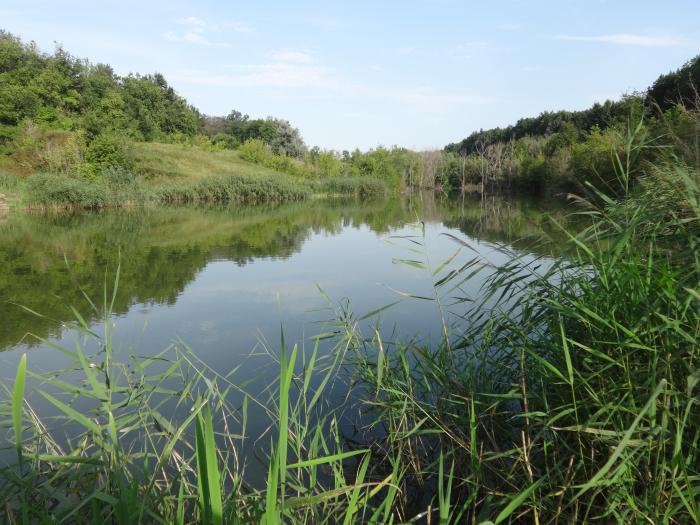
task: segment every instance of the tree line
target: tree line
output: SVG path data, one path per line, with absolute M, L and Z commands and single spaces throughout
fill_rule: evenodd
M 604 191 L 611 191 L 620 172 L 615 165 L 633 160 L 638 166 L 657 160 L 661 156 L 671 156 L 697 166 L 700 158 L 693 139 L 697 130 L 700 107 L 700 55 L 689 61 L 677 70 L 660 76 L 646 91 L 625 95 L 620 100 L 594 104 L 591 108 L 581 111 L 542 112 L 538 117 L 520 119 L 513 126 L 476 131 L 461 141 L 447 145 L 442 152 L 425 152 L 424 181 L 453 189 L 467 189 L 476 186 L 481 190 L 491 187 L 533 192 L 554 191 L 586 192 L 591 186 Z
M 235 109 L 225 116 L 206 116 L 179 95 L 161 73 L 117 75 L 108 64 L 96 64 L 73 56 L 58 45 L 53 53 L 42 53 L 34 42 L 27 43 L 9 32 L 0 31 L 0 167 L 24 175 L 43 172 L 69 176 L 95 178 L 101 177 L 104 170 L 114 168 L 137 171 L 128 145 L 133 141 L 184 143 L 214 150 L 225 149 L 239 150 L 243 158 L 289 174 L 313 178 L 335 176 L 372 176 L 392 185 L 402 184 L 421 169 L 418 155 L 403 148 L 378 148 L 365 152 L 336 152 L 307 147 L 300 132 L 286 120 L 272 117 L 254 118 Z
M 42 53 L 33 42 L 26 43 L 13 34 L 0 30 L 0 166 L 23 175 L 42 172 L 95 179 L 110 167 L 139 172 L 128 146 L 134 141 L 151 141 L 189 144 L 214 150 L 225 149 L 237 150 L 242 158 L 294 176 L 307 178 L 348 177 L 373 177 L 395 188 L 420 187 L 453 191 L 503 189 L 518 191 L 585 191 L 586 185 L 609 186 L 615 175 L 613 158 L 626 156 L 625 133 L 635 120 L 642 128 L 635 138 L 664 148 L 644 148 L 644 158 L 669 152 L 697 162 L 697 151 L 689 141 L 697 121 L 692 115 L 700 109 L 700 61 L 698 56 L 676 71 L 661 76 L 644 92 L 629 94 L 616 101 L 607 101 L 582 111 L 546 111 L 536 117 L 519 119 L 513 126 L 476 131 L 461 141 L 446 146 L 442 151 L 415 152 L 402 147 L 379 147 L 366 151 L 333 151 L 307 146 L 299 130 L 282 118 L 253 118 L 235 109 L 225 116 L 206 116 L 180 96 L 161 74 L 118 76 L 109 65 L 97 64 L 72 56 L 59 45 L 53 53 Z

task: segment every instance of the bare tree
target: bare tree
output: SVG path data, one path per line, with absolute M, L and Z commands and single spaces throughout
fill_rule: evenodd
M 430 151 L 424 151 L 420 153 L 422 164 L 422 174 L 420 184 L 421 187 L 428 188 L 434 188 L 443 164 L 443 155 L 441 151 L 437 150 L 432 150 Z

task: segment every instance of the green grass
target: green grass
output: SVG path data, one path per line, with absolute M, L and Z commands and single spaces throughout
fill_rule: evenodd
M 175 179 L 184 180 L 193 180 L 211 176 L 282 177 L 287 177 L 280 173 L 262 166 L 241 159 L 238 152 L 229 150 L 213 151 L 195 146 L 149 142 L 140 142 L 132 144 L 132 151 L 137 172 L 151 178 L 156 182 Z
M 267 202 L 282 202 L 303 200 L 311 195 L 311 188 L 302 182 L 294 180 L 286 176 L 277 175 L 274 177 L 266 176 L 248 177 L 236 175 L 222 175 L 205 177 L 190 181 L 162 183 L 152 189 L 152 199 L 159 204 L 219 203 L 257 204 Z
M 290 349 L 283 335 L 277 350 L 266 348 L 280 372 L 261 394 L 245 391 L 246 378 L 209 368 L 181 341 L 151 357 L 117 356 L 112 346 L 111 314 L 116 292 L 105 294 L 102 306 L 94 311 L 104 318 L 104 334 L 94 334 L 76 310 L 75 327 L 85 338 L 73 348 L 57 348 L 70 362 L 65 370 L 34 374 L 30 354 L 25 375 L 53 409 L 38 415 L 24 395 L 24 360 L 0 420 L 20 460 L 0 473 L 0 502 L 9 522 L 124 523 L 460 523 L 696 523 L 700 522 L 700 262 L 700 172 L 675 160 L 646 168 L 644 176 L 622 201 L 601 194 L 583 210 L 591 225 L 579 234 L 570 233 L 569 256 L 553 261 L 518 256 L 506 246 L 496 246 L 507 258 L 497 267 L 473 252 L 467 241 L 454 237 L 456 252 L 448 261 L 432 261 L 426 246 L 424 225 L 417 225 L 417 235 L 403 238 L 411 258 L 403 262 L 432 277 L 434 295 L 414 299 L 432 301 L 442 315 L 442 341 L 435 346 L 382 338 L 376 326 L 369 327 L 342 305 L 335 306 L 335 320 L 326 332 Z M 240 455 L 246 440 L 265 441 L 267 476 L 263 488 L 248 483 L 248 459 Z M 251 437 L 246 422 L 252 410 L 267 422 L 268 433 Z M 488 276 L 477 296 L 466 296 L 464 284 L 480 272 Z M 332 388 L 348 391 L 345 404 L 329 405 Z M 346 441 L 340 421 L 352 422 L 358 433 Z M 332 337 L 333 351 L 320 351 L 320 344 Z
M 314 181 L 313 187 L 317 192 L 328 195 L 353 195 L 359 197 L 383 196 L 389 194 L 389 189 L 385 181 L 377 178 L 367 176 L 349 177 L 336 176 Z
M 95 178 L 49 174 L 39 174 L 23 177 L 0 173 L 0 192 L 7 192 L 12 208 L 50 210 L 85 209 L 150 205 L 176 205 L 198 203 L 235 204 L 254 204 L 303 200 L 314 192 L 322 194 L 345 195 L 364 197 L 387 194 L 386 184 L 379 180 L 365 177 L 339 178 L 310 182 L 241 159 L 236 151 L 216 151 L 194 146 L 156 143 L 133 143 L 130 147 L 134 163 L 133 171 L 118 169 L 107 170 Z

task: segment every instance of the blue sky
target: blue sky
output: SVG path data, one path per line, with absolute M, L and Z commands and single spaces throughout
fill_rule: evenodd
M 207 114 L 226 114 L 233 108 L 256 117 L 272 115 L 290 120 L 310 144 L 339 150 L 395 144 L 419 149 L 437 147 L 459 140 L 474 130 L 512 123 L 519 118 L 548 110 L 584 108 L 597 101 L 647 87 L 659 74 L 677 68 L 700 51 L 700 6 L 697 0 L 655 2 L 619 0 L 502 0 L 498 2 L 444 0 L 386 1 L 198 1 L 65 1 L 3 0 L 0 4 L 0 27 L 36 43 L 49 52 L 57 41 L 74 55 L 113 65 L 118 74 L 162 72 L 179 93 Z

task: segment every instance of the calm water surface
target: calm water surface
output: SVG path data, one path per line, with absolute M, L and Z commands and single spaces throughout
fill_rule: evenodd
M 237 367 L 238 381 L 254 380 L 271 360 L 267 349 L 278 350 L 281 326 L 288 341 L 300 343 L 326 329 L 322 321 L 330 319 L 329 302 L 349 305 L 358 318 L 390 302 L 401 301 L 380 315 L 384 332 L 431 343 L 440 337 L 439 315 L 433 302 L 402 297 L 397 291 L 432 296 L 430 273 L 396 262 L 395 258 L 422 259 L 421 255 L 409 252 L 402 236 L 420 235 L 419 221 L 425 223 L 425 240 L 431 264 L 436 267 L 456 250 L 457 244 L 440 233 L 450 233 L 467 241 L 484 259 L 498 264 L 505 256 L 495 248 L 504 245 L 545 257 L 558 256 L 557 242 L 541 243 L 556 230 L 545 217 L 563 212 L 544 203 L 492 199 L 449 202 L 424 196 L 411 199 L 365 202 L 324 200 L 274 207 L 207 209 L 182 208 L 115 211 L 96 214 L 62 215 L 14 214 L 0 225 L 0 379 L 4 382 L 13 377 L 19 357 L 26 352 L 31 371 L 51 371 L 67 364 L 61 353 L 36 338 L 42 338 L 71 347 L 78 339 L 70 306 L 74 306 L 98 334 L 103 328 L 85 296 L 100 306 L 106 282 L 112 285 L 116 268 L 122 266 L 112 322 L 116 325 L 115 345 L 120 351 L 145 356 L 159 352 L 180 337 L 209 365 L 222 373 Z M 464 286 L 467 294 L 478 294 L 479 280 Z M 474 255 L 466 251 L 455 259 L 455 267 Z M 41 397 L 30 395 L 30 400 L 41 405 Z
M 114 318 L 120 343 L 137 346 L 143 354 L 160 349 L 177 336 L 185 340 L 213 365 L 231 366 L 239 355 L 246 354 L 271 335 L 276 343 L 280 325 L 296 337 L 315 330 L 312 323 L 329 317 L 317 310 L 328 305 L 319 287 L 334 301 L 349 298 L 353 311 L 360 315 L 402 297 L 396 290 L 430 295 L 430 274 L 395 262 L 397 258 L 422 259 L 405 248 L 411 245 L 397 237 L 421 234 L 416 222 L 425 221 L 427 252 L 434 267 L 454 252 L 458 245 L 439 234 L 448 232 L 465 240 L 487 260 L 497 262 L 503 257 L 494 247 L 507 244 L 538 255 L 557 255 L 557 243 L 550 240 L 556 230 L 546 218 L 562 211 L 544 202 L 497 200 L 438 201 L 427 198 L 373 202 L 323 201 L 282 206 L 229 209 L 150 209 L 74 215 L 15 214 L 0 224 L 0 345 L 4 365 L 9 365 L 25 350 L 37 364 L 49 365 L 53 351 L 37 342 L 37 336 L 66 342 L 71 340 L 72 305 L 90 320 L 91 309 L 83 293 L 101 305 L 106 279 L 111 289 L 118 263 L 122 267 Z M 383 320 L 404 335 L 430 340 L 435 334 L 434 304 L 407 299 L 383 314 Z M 480 283 L 469 284 L 473 291 Z M 547 237 L 549 244 L 538 243 Z

